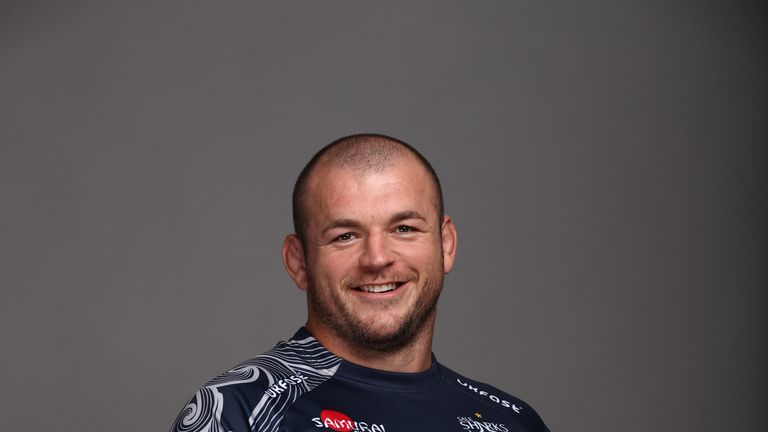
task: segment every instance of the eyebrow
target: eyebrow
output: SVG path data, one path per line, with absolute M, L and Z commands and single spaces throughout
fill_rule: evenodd
M 360 221 L 348 218 L 339 218 L 330 223 L 322 232 L 325 233 L 333 229 L 340 228 L 360 228 L 364 225 Z M 426 218 L 416 211 L 412 210 L 407 210 L 396 213 L 392 216 L 389 221 L 390 224 L 410 219 L 418 219 L 427 222 Z
M 398 212 L 390 219 L 390 223 L 398 222 L 409 219 L 417 219 L 421 220 L 425 222 L 428 220 L 418 212 L 413 210 L 408 210 L 406 211 Z
M 325 233 L 333 229 L 340 228 L 359 228 L 363 225 L 358 221 L 353 219 L 345 218 L 341 218 L 335 220 L 325 228 L 322 232 Z

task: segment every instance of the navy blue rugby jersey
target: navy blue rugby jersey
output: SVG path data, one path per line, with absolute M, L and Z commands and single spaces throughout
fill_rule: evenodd
M 421 373 L 401 373 L 376 370 L 354 364 L 331 354 L 302 327 L 291 339 L 213 379 L 197 392 L 179 414 L 172 428 L 172 432 L 314 432 L 327 431 L 350 432 L 476 431 L 497 432 L 533 432 L 548 431 L 538 414 L 526 403 L 496 388 L 464 377 L 441 365 L 434 357 L 431 368 Z

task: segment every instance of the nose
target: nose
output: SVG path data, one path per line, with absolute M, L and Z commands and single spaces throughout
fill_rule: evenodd
M 362 254 L 360 257 L 360 265 L 369 271 L 378 271 L 388 266 L 393 263 L 394 257 L 389 248 L 386 237 L 382 234 L 378 233 L 374 233 L 367 236 Z

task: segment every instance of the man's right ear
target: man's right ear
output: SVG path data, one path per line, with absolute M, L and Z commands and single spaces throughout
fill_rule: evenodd
M 307 275 L 305 261 L 304 250 L 301 242 L 295 234 L 290 234 L 286 236 L 283 244 L 281 253 L 285 268 L 289 275 L 300 289 L 306 290 L 308 286 L 307 281 Z

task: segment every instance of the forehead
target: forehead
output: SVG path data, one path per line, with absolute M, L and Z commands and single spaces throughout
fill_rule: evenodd
M 319 166 L 308 181 L 306 208 L 309 222 L 328 217 L 343 217 L 358 216 L 344 213 L 355 213 L 372 215 L 390 211 L 417 210 L 424 213 L 437 212 L 436 187 L 425 167 L 413 158 L 405 157 L 382 166 L 378 166 L 374 169 L 357 169 L 339 165 Z

